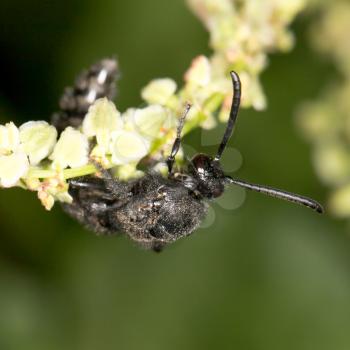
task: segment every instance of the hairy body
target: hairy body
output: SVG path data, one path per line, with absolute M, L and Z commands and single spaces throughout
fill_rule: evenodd
M 200 198 L 200 194 L 184 186 L 182 182 L 165 178 L 158 174 L 149 174 L 138 180 L 118 183 L 118 189 L 114 191 L 106 184 L 105 180 L 94 177 L 84 178 L 81 182 L 71 182 L 70 193 L 74 199 L 73 203 L 64 205 L 65 211 L 97 234 L 109 235 L 124 232 L 134 241 L 140 244 L 144 247 L 159 250 L 165 245 L 190 234 L 197 229 L 207 212 L 207 203 Z
M 65 211 L 91 230 L 99 234 L 106 235 L 124 233 L 144 247 L 159 251 L 167 244 L 189 235 L 197 229 L 207 213 L 208 201 L 221 196 L 226 186 L 232 184 L 303 205 L 321 213 L 324 211 L 321 205 L 312 199 L 269 187 L 253 184 L 226 176 L 221 168 L 220 159 L 233 132 L 239 108 L 241 95 L 241 83 L 237 73 L 231 72 L 234 93 L 229 117 L 225 133 L 214 158 L 205 154 L 197 154 L 188 163 L 188 167 L 174 173 L 175 157 L 181 145 L 181 133 L 190 105 L 186 106 L 185 113 L 179 121 L 176 138 L 169 156 L 166 161 L 169 171 L 167 179 L 156 173 L 149 173 L 139 179 L 121 182 L 97 164 L 102 177 L 88 176 L 70 181 L 69 191 L 73 199 L 73 203 L 64 205 Z M 61 111 L 53 116 L 53 122 L 61 132 L 67 126 L 79 127 L 90 105 L 98 98 L 103 97 L 113 98 L 115 94 L 115 81 L 118 74 L 116 61 L 112 59 L 103 59 L 79 76 L 74 87 L 66 89 L 60 103 Z

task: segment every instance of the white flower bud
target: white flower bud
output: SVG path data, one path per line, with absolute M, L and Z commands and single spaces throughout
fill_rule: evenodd
M 160 79 L 154 79 L 142 90 L 141 95 L 144 100 L 151 104 L 158 104 L 165 105 L 169 99 L 175 92 L 177 88 L 176 82 L 174 80 L 167 78 Z
M 154 139 L 160 137 L 164 131 L 173 125 L 172 121 L 172 117 L 170 113 L 166 109 L 159 105 L 151 105 L 147 107 L 142 109 L 136 109 L 131 117 L 133 122 L 135 131 L 139 133 L 143 136 L 149 139 Z
M 88 112 L 84 119 L 82 128 L 83 132 L 86 136 L 91 137 L 96 136 L 97 142 L 100 146 L 107 150 L 109 145 L 112 132 L 121 129 L 123 124 L 121 118 L 120 113 L 116 108 L 113 102 L 110 101 L 106 98 L 99 99 L 90 107 Z
M 112 135 L 111 150 L 112 156 L 112 160 L 113 164 L 118 165 L 126 164 L 138 161 L 148 154 L 150 147 L 150 142 L 135 132 L 129 131 L 115 131 Z
M 57 132 L 55 128 L 44 121 L 31 121 L 24 124 L 20 127 L 20 140 L 23 147 L 24 152 L 28 155 L 31 165 L 37 165 L 42 160 L 48 156 L 52 151 L 56 142 Z
M 191 84 L 192 85 L 204 87 L 210 83 L 211 79 L 211 67 L 210 62 L 208 58 L 202 55 L 197 57 L 196 57 L 192 62 L 191 66 L 185 74 L 185 80 L 186 82 Z
M 11 122 L 4 125 L 6 126 L 0 125 L 0 155 L 8 154 L 15 151 L 18 148 L 19 144 L 19 131 L 18 129 L 13 122 Z
M 89 144 L 86 136 L 77 130 L 76 130 L 71 127 L 67 127 L 62 133 L 59 139 L 54 148 L 54 150 L 49 159 L 53 160 L 54 165 L 58 165 L 62 168 L 70 167 L 73 168 L 82 166 L 87 164 L 88 160 Z
M 29 164 L 27 156 L 24 152 L 20 150 L 10 155 L 6 155 L 0 156 L 0 185 L 3 187 L 10 187 L 15 185 L 20 179 L 26 175 L 29 169 Z

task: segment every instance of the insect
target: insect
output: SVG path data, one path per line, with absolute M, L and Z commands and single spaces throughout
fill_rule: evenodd
M 64 205 L 65 211 L 80 222 L 98 234 L 106 235 L 124 232 L 134 241 L 146 248 L 161 251 L 164 246 L 192 233 L 198 228 L 207 213 L 208 202 L 222 195 L 226 186 L 235 185 L 309 207 L 319 213 L 323 212 L 322 206 L 317 202 L 309 198 L 265 186 L 250 183 L 225 175 L 220 163 L 220 159 L 233 132 L 239 110 L 241 95 L 241 83 L 237 73 L 231 72 L 234 93 L 229 117 L 226 129 L 216 155 L 212 157 L 202 153 L 194 156 L 188 163 L 186 168 L 176 171 L 174 167 L 175 157 L 181 145 L 181 133 L 186 115 L 190 108 L 188 104 L 178 126 L 176 139 L 173 144 L 171 153 L 166 162 L 169 171 L 167 178 L 155 173 L 149 173 L 140 179 L 121 182 L 114 178 L 108 171 L 101 169 L 102 178 L 90 176 L 84 177 L 70 181 L 70 193 L 73 198 L 73 203 Z M 110 79 L 105 80 L 110 87 L 114 73 Z M 63 120 L 70 123 L 69 117 Z M 110 92 L 108 86 L 105 91 Z M 101 63 L 100 68 L 104 69 Z

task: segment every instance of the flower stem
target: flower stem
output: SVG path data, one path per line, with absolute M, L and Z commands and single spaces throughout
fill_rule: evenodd
M 87 175 L 92 174 L 98 171 L 94 165 L 90 164 L 87 165 L 82 167 L 70 169 L 67 169 L 63 171 L 64 177 L 66 179 L 83 176 Z

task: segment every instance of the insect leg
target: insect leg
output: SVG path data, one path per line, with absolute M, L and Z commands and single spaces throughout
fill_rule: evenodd
M 171 175 L 172 174 L 175 157 L 179 150 L 181 143 L 181 134 L 184 124 L 185 119 L 191 107 L 192 106 L 188 103 L 187 102 L 184 113 L 180 119 L 179 124 L 177 130 L 177 135 L 172 147 L 172 150 L 166 162 L 167 163 L 169 175 Z
M 82 179 L 75 180 L 71 179 L 73 180 L 69 180 L 69 189 L 76 190 L 84 190 L 84 193 L 88 193 L 92 195 L 91 196 L 95 195 L 96 196 L 101 200 L 105 200 L 112 201 L 116 199 L 114 194 L 106 188 L 105 182 L 101 179 L 100 180 L 99 178 L 100 182 L 93 182 Z
M 226 180 L 229 184 L 234 184 L 247 189 L 258 192 L 277 198 L 283 199 L 298 204 L 303 205 L 312 209 L 319 213 L 323 213 L 324 211 L 323 207 L 316 201 L 307 197 L 291 193 L 286 191 L 273 188 L 266 186 L 258 185 L 250 183 L 237 179 L 232 178 L 227 175 Z
M 129 196 L 129 192 L 127 186 L 123 183 L 114 178 L 110 172 L 102 167 L 103 166 L 91 158 L 90 160 L 92 163 L 96 168 L 101 175 L 103 177 L 101 177 L 105 184 L 106 188 L 115 199 L 120 199 L 118 200 L 124 199 Z
M 69 180 L 69 185 L 78 188 L 100 188 L 100 185 L 84 181 L 85 180 Z

